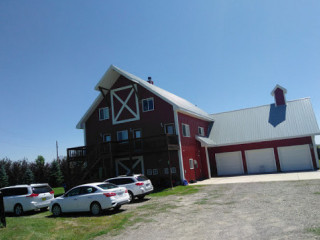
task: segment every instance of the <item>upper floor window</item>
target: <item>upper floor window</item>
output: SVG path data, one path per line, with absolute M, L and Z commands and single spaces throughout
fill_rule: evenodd
M 185 137 L 190 137 L 190 130 L 189 125 L 185 124 L 182 124 L 182 135 Z
M 165 133 L 168 134 L 175 134 L 174 124 L 165 124 Z
M 109 108 L 107 107 L 103 108 L 99 108 L 99 120 L 102 120 L 109 119 Z
M 128 130 L 124 130 L 122 131 L 118 131 L 117 134 L 117 141 L 123 141 L 128 140 Z
M 206 135 L 204 133 L 204 128 L 202 127 L 198 127 L 198 135 L 202 136 Z
M 111 142 L 111 135 L 109 134 L 103 134 L 103 142 Z
M 144 99 L 143 98 L 142 103 L 143 112 L 152 111 L 154 110 L 154 99 L 152 98 L 146 98 L 148 99 Z

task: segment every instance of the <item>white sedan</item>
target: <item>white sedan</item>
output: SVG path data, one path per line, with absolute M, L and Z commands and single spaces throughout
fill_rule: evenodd
M 94 215 L 99 215 L 102 210 L 109 209 L 119 209 L 121 205 L 129 203 L 129 195 L 127 189 L 124 187 L 119 187 L 113 184 L 107 183 L 91 183 L 74 187 L 66 193 L 60 197 L 56 198 L 52 200 L 49 207 L 54 216 L 58 216 L 62 213 L 69 212 L 90 212 Z

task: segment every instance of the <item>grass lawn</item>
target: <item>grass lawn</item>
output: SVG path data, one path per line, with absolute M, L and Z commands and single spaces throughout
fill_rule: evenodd
M 38 212 L 27 214 L 21 217 L 14 217 L 12 216 L 6 217 L 7 223 L 7 228 L 0 228 L 0 239 L 22 239 L 26 240 L 31 239 L 44 239 L 48 240 L 53 239 L 90 239 L 97 236 L 111 232 L 116 234 L 121 230 L 135 222 L 144 220 L 141 216 L 137 217 L 137 212 L 143 210 L 148 211 L 149 203 L 147 206 L 138 208 L 133 210 L 129 210 L 116 213 L 109 211 L 100 216 L 95 217 L 88 214 L 71 214 L 61 216 L 63 217 L 54 218 L 50 212 Z M 166 189 L 156 193 L 150 194 L 151 198 L 156 198 L 171 195 L 181 196 L 198 192 L 201 187 L 199 186 L 179 186 L 172 189 Z M 152 205 L 152 213 L 162 212 L 171 207 L 158 204 L 160 206 Z M 55 196 L 59 194 L 63 194 L 63 188 L 54 188 Z

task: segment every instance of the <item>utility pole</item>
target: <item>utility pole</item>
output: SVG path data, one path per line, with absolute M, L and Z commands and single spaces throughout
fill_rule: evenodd
M 56 141 L 56 148 L 57 160 L 59 164 L 60 162 L 59 163 L 58 151 L 58 141 Z

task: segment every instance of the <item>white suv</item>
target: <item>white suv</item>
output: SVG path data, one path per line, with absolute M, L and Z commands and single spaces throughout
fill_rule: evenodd
M 153 186 L 150 180 L 146 177 L 144 175 L 138 174 L 139 175 L 127 176 L 120 176 L 113 178 L 111 178 L 104 181 L 107 182 L 112 183 L 119 186 L 126 187 L 130 196 L 129 202 L 130 201 L 131 202 L 136 196 L 138 199 L 142 199 L 146 196 L 144 195 L 150 194 L 153 190 Z
M 51 201 L 54 197 L 54 192 L 51 187 L 47 184 L 32 184 L 28 185 L 19 185 L 7 187 L 0 189 L 3 194 L 5 212 L 13 212 L 17 216 L 23 215 L 23 212 L 34 210 L 43 209 L 47 209 Z

